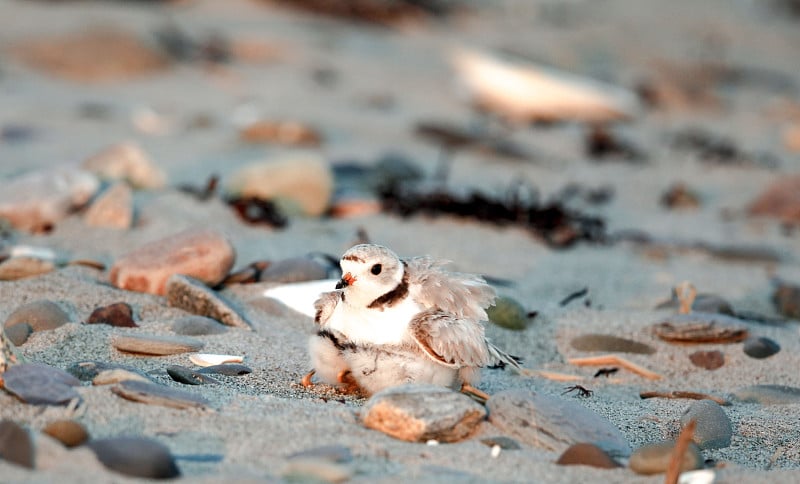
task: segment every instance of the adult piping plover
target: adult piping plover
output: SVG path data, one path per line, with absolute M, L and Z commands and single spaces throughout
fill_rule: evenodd
M 334 291 L 323 293 L 315 304 L 318 332 L 310 338 L 309 347 L 313 370 L 303 378 L 303 384 L 309 386 L 314 375 L 323 382 L 334 385 L 356 387 L 369 395 L 384 388 L 410 382 L 432 383 L 462 390 L 485 399 L 489 396 L 473 387 L 480 375 L 480 368 L 491 364 L 508 365 L 520 369 L 519 360 L 496 347 L 486 339 L 483 322 L 488 319 L 485 309 L 495 300 L 495 291 L 480 276 L 446 271 L 443 267 L 444 262 L 425 257 L 402 259 L 389 249 L 380 245 L 360 244 L 349 249 L 342 257 L 340 263 L 343 275 Z

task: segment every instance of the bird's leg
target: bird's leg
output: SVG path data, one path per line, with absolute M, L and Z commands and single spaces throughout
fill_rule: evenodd
M 361 389 L 349 369 L 344 369 L 339 372 L 337 376 L 337 380 L 342 386 L 342 390 L 346 393 L 361 393 Z
M 490 399 L 490 395 L 478 389 L 467 383 L 462 383 L 461 387 L 460 392 L 477 400 L 481 403 L 485 403 Z
M 308 388 L 312 386 L 313 386 L 312 378 L 316 372 L 316 371 L 317 370 L 313 369 L 310 371 L 302 378 L 301 383 L 303 387 Z

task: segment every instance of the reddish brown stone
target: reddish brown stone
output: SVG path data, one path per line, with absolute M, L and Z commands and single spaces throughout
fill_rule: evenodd
M 800 223 L 800 175 L 784 176 L 771 184 L 749 205 L 748 210 L 751 215 L 773 217 L 788 223 Z
M 720 351 L 713 350 L 715 351 L 697 351 L 691 354 L 689 357 L 692 363 L 696 366 L 710 370 L 714 370 L 723 366 L 725 361 L 724 356 Z

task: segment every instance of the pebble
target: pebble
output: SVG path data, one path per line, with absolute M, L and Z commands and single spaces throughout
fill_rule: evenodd
M 4 460 L 16 465 L 28 468 L 33 469 L 35 465 L 35 450 L 30 433 L 24 428 L 18 424 L 10 420 L 5 419 L 0 422 L 0 460 Z
M 16 346 L 20 346 L 24 344 L 33 331 L 32 327 L 26 322 L 15 324 L 9 327 L 5 328 L 6 337 Z
M 781 282 L 775 290 L 772 296 L 772 299 L 778 312 L 784 316 L 795 319 L 800 319 L 800 287 L 787 283 Z
M 166 370 L 169 375 L 174 381 L 185 384 L 192 385 L 215 384 L 219 384 L 219 381 L 209 376 L 180 365 L 169 365 Z
M 690 354 L 689 357 L 690 361 L 696 366 L 709 370 L 715 370 L 723 366 L 725 362 L 724 354 L 717 350 L 712 350 L 708 351 L 697 351 Z
M 84 215 L 84 220 L 87 225 L 98 227 L 105 227 L 119 229 L 130 229 L 133 225 L 134 214 L 133 195 L 132 190 L 128 184 L 123 182 L 119 182 L 112 185 L 97 198 L 89 207 Z
M 68 373 L 57 368 L 39 363 L 21 363 L 8 368 L 3 375 L 5 389 L 15 395 L 26 403 L 33 404 L 58 405 L 65 404 L 80 397 L 73 387 L 80 386 L 80 381 Z
M 480 439 L 481 443 L 490 447 L 494 447 L 496 446 L 504 450 L 518 450 L 522 448 L 520 444 L 515 440 L 511 438 L 503 436 L 496 436 Z
M 158 384 L 135 381 L 124 381 L 119 383 L 111 388 L 112 392 L 128 400 L 149 404 L 181 409 L 190 408 L 201 408 L 210 406 L 210 403 L 204 397 L 185 391 Z
M 620 464 L 617 462 L 598 446 L 588 443 L 578 443 L 572 445 L 565 450 L 556 461 L 556 464 L 563 465 L 582 465 L 607 469 L 620 467 Z
M 603 334 L 584 334 L 571 340 L 571 345 L 575 350 L 587 351 L 618 352 L 640 354 L 653 354 L 656 350 L 649 345 L 632 340 L 616 336 Z
M 252 373 L 252 369 L 242 364 L 228 363 L 224 364 L 214 365 L 202 368 L 197 372 L 204 374 L 217 374 L 229 376 L 240 376 Z
M 259 282 L 269 282 L 288 283 L 327 279 L 327 267 L 315 260 L 305 257 L 295 257 L 281 260 L 271 263 L 267 268 L 263 270 L 258 278 Z
M 122 180 L 126 181 L 135 188 L 150 189 L 157 189 L 165 186 L 167 177 L 163 171 L 157 167 L 142 149 L 136 143 L 124 142 L 113 145 L 85 160 L 82 165 L 84 169 L 91 172 L 104 179 L 113 180 Z
M 58 420 L 48 424 L 43 428 L 42 432 L 58 440 L 65 446 L 70 448 L 82 445 L 89 440 L 89 434 L 85 427 L 80 423 L 73 420 Z
M 629 468 L 638 474 L 648 475 L 665 473 L 669 466 L 675 443 L 672 441 L 665 441 L 646 445 L 635 450 L 630 457 L 628 464 Z M 702 468 L 704 461 L 699 449 L 694 443 L 690 443 L 683 457 L 680 468 L 682 472 Z
M 229 330 L 227 326 L 222 324 L 214 319 L 203 316 L 193 315 L 189 315 L 178 319 L 173 322 L 171 328 L 176 334 L 187 336 L 197 336 L 222 334 Z
M 56 265 L 53 261 L 29 256 L 19 256 L 7 259 L 0 264 L 0 281 L 6 281 L 22 279 L 37 276 L 51 272 L 55 269 Z
M 500 392 L 492 396 L 486 404 L 489 415 L 489 421 L 502 432 L 524 443 L 562 453 L 572 444 L 581 443 L 593 443 L 615 458 L 630 455 L 630 447 L 624 436 L 610 421 L 579 403 L 527 390 L 514 389 Z
M 667 188 L 660 198 L 661 205 L 669 209 L 676 209 L 680 210 L 689 209 L 695 209 L 700 206 L 700 198 L 696 191 L 692 189 L 682 182 L 675 182 Z
M 321 458 L 332 462 L 343 463 L 349 462 L 353 460 L 353 456 L 351 450 L 343 445 L 333 444 L 331 445 L 326 445 L 309 449 L 291 454 L 287 458 L 289 459 L 310 458 Z
M 797 223 L 800 219 L 800 175 L 792 175 L 788 176 L 781 176 L 777 180 L 766 187 L 750 204 L 747 209 L 750 215 L 776 218 L 786 223 Z
M 67 367 L 66 371 L 81 381 L 92 381 L 100 374 L 105 371 L 121 369 L 136 374 L 142 377 L 146 378 L 145 374 L 133 367 L 121 364 L 96 361 L 81 361 L 72 364 Z
M 367 427 L 384 433 L 398 439 L 413 442 L 425 442 L 432 439 L 441 442 L 456 442 L 471 435 L 486 415 L 485 408 L 467 396 L 436 385 L 405 384 L 400 386 L 387 388 L 373 395 L 366 403 L 361 413 L 362 423 Z
M 5 321 L 5 328 L 21 323 L 28 323 L 34 331 L 42 331 L 55 329 L 71 321 L 71 316 L 61 306 L 54 302 L 47 300 L 39 300 L 19 306 Z
M 156 479 L 166 479 L 179 477 L 181 474 L 169 449 L 163 444 L 153 439 L 142 437 L 129 437 L 122 436 L 93 440 L 87 444 L 94 452 L 102 464 L 110 470 L 129 476 Z
M 168 237 L 153 241 L 133 250 L 116 261 L 110 270 L 109 277 L 111 283 L 120 288 L 133 291 L 164 295 L 168 279 L 175 274 L 183 274 L 197 279 L 203 283 L 214 286 L 223 280 L 233 265 L 235 258 L 234 248 L 224 236 L 217 231 L 209 229 L 189 229 Z
M 667 320 L 655 325 L 654 329 L 657 336 L 663 340 L 673 343 L 733 343 L 745 340 L 749 334 L 748 330 L 741 320 L 724 314 L 706 313 L 691 313 L 687 314 L 679 314 L 670 316 Z
M 138 327 L 133 318 L 133 309 L 126 303 L 120 302 L 106 306 L 96 308 L 91 314 L 87 320 L 87 324 L 105 324 L 116 327 Z
M 288 462 L 282 472 L 283 476 L 292 482 L 296 480 L 316 482 L 320 480 L 324 482 L 344 482 L 352 476 L 353 472 L 350 466 L 346 465 L 352 461 L 353 457 L 350 449 L 344 446 L 333 444 L 314 448 L 295 453 L 287 457 Z
M 239 134 L 240 139 L 252 143 L 270 143 L 294 146 L 307 146 L 316 147 L 321 143 L 322 137 L 317 130 L 306 124 L 294 121 L 258 120 L 242 128 Z
M 782 385 L 764 384 L 759 385 L 754 385 L 742 388 L 736 391 L 733 395 L 742 402 L 757 403 L 764 405 L 791 404 L 800 403 L 800 388 Z
M 781 349 L 779 344 L 771 339 L 764 337 L 752 337 L 745 340 L 743 347 L 744 353 L 753 358 L 758 359 L 764 359 L 778 353 Z
M 699 400 L 692 403 L 685 411 L 681 419 L 681 423 L 682 427 L 686 426 L 693 418 L 696 422 L 696 426 L 693 437 L 693 441 L 702 449 L 712 449 L 728 447 L 730 445 L 732 436 L 732 425 L 730 419 L 720 405 L 710 400 Z
M 500 296 L 495 301 L 486 311 L 490 321 L 495 324 L 501 327 L 512 330 L 522 330 L 526 328 L 530 320 L 524 307 L 514 299 L 506 296 Z
M 91 173 L 73 168 L 62 167 L 30 172 L 13 178 L 0 180 L 0 218 L 6 219 L 18 230 L 36 233 L 46 232 L 76 209 L 86 204 L 99 188 L 99 180 Z
M 233 307 L 231 303 L 221 295 L 194 279 L 180 274 L 175 274 L 169 278 L 166 287 L 166 294 L 169 305 L 197 315 L 209 317 L 219 321 L 228 326 L 250 329 L 251 325 L 244 315 Z
M 320 216 L 326 211 L 333 193 L 333 174 L 329 164 L 322 158 L 312 155 L 302 157 L 295 155 L 291 157 L 252 163 L 240 168 L 230 175 L 225 191 L 233 198 L 254 198 L 270 200 L 277 203 L 283 213 L 289 214 L 300 213 L 310 216 Z
M 127 370 L 125 369 L 118 368 L 114 369 L 109 369 L 99 372 L 92 380 L 92 384 L 96 386 L 108 385 L 130 380 L 146 382 L 153 382 L 148 377 L 140 373 Z
M 178 354 L 198 351 L 204 347 L 204 343 L 194 339 L 185 337 L 175 336 L 146 335 L 140 334 L 133 335 L 126 334 L 124 335 L 116 335 L 112 337 L 112 346 L 118 350 L 126 352 L 160 356 Z

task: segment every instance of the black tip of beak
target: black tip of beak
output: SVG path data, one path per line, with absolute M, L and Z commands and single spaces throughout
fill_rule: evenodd
M 344 279 L 340 279 L 336 284 L 335 289 L 341 289 L 344 287 L 348 286 L 348 284 L 346 280 Z

